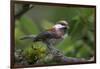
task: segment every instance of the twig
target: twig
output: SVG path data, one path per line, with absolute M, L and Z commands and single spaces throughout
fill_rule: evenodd
M 18 14 L 16 11 L 17 7 L 15 9 L 15 18 L 19 19 L 22 15 L 32 8 L 35 7 L 31 4 L 24 4 L 20 6 L 17 8 L 21 7 L 22 8 L 18 10 Z

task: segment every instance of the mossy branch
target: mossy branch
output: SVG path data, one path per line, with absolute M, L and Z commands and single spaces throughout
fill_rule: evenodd
M 46 64 L 53 64 L 48 62 L 53 62 L 57 64 L 61 63 L 59 64 L 65 63 L 63 64 L 72 63 L 81 62 L 85 62 L 89 60 L 86 60 L 73 57 L 68 57 L 63 55 L 63 53 L 62 53 L 57 49 L 55 48 L 53 43 L 49 40 L 46 41 L 42 43 L 45 43 L 47 47 L 46 53 L 47 51 L 47 55 L 44 57 L 39 59 L 35 62 L 32 64 L 36 65 L 40 65 L 43 64 L 41 65 Z M 31 35 L 27 36 L 24 36 L 20 39 L 27 39 L 28 38 L 32 40 L 34 39 L 35 35 Z M 25 60 L 24 59 L 24 61 L 25 61 Z M 26 59 L 26 61 L 27 61 L 27 60 Z M 26 63 L 25 62 L 25 64 L 26 64 Z M 27 64 L 28 64 L 28 63 L 27 62 Z
M 49 53 L 51 53 L 53 56 L 53 61 L 55 61 L 61 63 L 67 63 L 71 62 L 69 63 L 76 62 L 84 62 L 85 60 L 77 58 L 67 57 L 62 54 L 64 53 L 62 53 L 57 49 L 54 47 L 52 43 L 48 43 L 50 44 L 47 43 L 47 46 Z

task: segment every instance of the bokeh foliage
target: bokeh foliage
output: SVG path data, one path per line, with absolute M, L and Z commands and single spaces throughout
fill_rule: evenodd
M 23 49 L 24 51 L 25 56 L 26 54 L 26 60 L 27 58 L 29 63 L 34 63 L 34 62 L 36 58 L 35 56 L 38 56 L 38 58 L 43 58 L 43 55 L 45 58 L 46 46 L 43 44 L 39 43 L 37 44 L 39 45 L 35 44 L 36 49 L 39 49 L 34 51 L 32 48 L 32 45 L 34 49 L 33 41 L 27 40 L 23 41 L 19 40 L 20 37 L 24 35 L 37 34 L 40 32 L 44 31 L 44 30 L 52 27 L 56 22 L 60 20 L 64 20 L 68 21 L 70 28 L 68 32 L 68 37 L 67 37 L 62 41 L 55 46 L 57 48 L 63 52 L 64 54 L 65 55 L 69 57 L 74 57 L 79 58 L 90 59 L 94 54 L 94 36 L 95 32 L 94 23 L 95 16 L 94 18 L 95 10 L 94 8 L 82 7 L 68 7 L 52 6 L 36 5 L 34 5 L 34 7 L 22 16 L 21 17 L 20 19 L 16 19 L 15 22 L 15 50 L 19 49 Z

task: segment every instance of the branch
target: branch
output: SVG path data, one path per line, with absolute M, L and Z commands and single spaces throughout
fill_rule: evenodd
M 52 57 L 53 61 L 54 61 L 62 63 L 66 63 L 79 62 L 84 62 L 86 60 L 76 58 L 68 57 L 64 56 L 60 51 L 52 46 L 52 44 L 47 44 L 47 45 L 49 52 L 53 55 L 53 59 Z
M 47 52 L 47 56 L 41 59 L 38 59 L 35 63 L 34 65 L 38 65 L 45 64 L 46 62 L 46 64 L 50 62 L 63 63 L 67 63 L 65 64 L 70 63 L 79 62 L 83 62 L 87 61 L 82 59 L 69 57 L 63 55 L 63 53 L 62 53 L 57 49 L 56 49 L 51 41 L 45 41 L 47 42 L 43 42 L 45 43 L 47 47 L 47 51 L 45 52 Z M 31 39 L 33 42 L 35 35 L 30 35 L 26 36 L 28 35 L 24 36 L 21 38 L 22 40 L 25 39 Z
M 31 4 L 27 4 L 19 5 L 19 4 L 15 6 L 15 18 L 19 19 L 22 15 L 32 8 L 35 7 Z

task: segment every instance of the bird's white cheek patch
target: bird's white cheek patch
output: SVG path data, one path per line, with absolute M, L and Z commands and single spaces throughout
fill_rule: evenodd
M 61 24 L 57 24 L 53 27 L 57 29 L 65 27 L 66 26 L 59 25 Z

